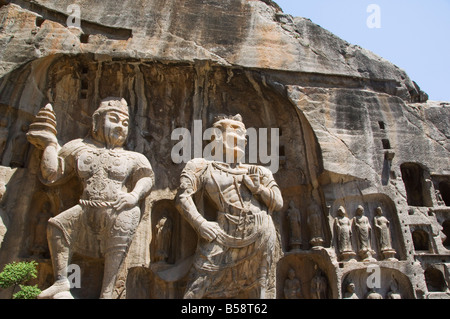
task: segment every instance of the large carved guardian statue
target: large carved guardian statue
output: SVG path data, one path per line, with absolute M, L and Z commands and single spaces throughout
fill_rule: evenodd
M 67 277 L 67 268 L 70 263 L 72 254 L 76 252 L 89 257 L 104 258 L 104 274 L 100 298 L 111 298 L 119 269 L 124 259 L 141 217 L 139 202 L 148 195 L 154 183 L 154 175 L 150 164 L 146 157 L 138 153 L 124 150 L 123 146 L 127 138 L 129 121 L 128 106 L 124 99 L 116 98 L 107 98 L 101 102 L 93 117 L 93 127 L 89 136 L 83 139 L 75 139 L 60 148 L 56 136 L 56 118 L 50 105 L 40 111 L 28 134 L 29 141 L 43 151 L 41 162 L 41 181 L 47 185 L 61 184 L 76 175 L 83 186 L 83 192 L 78 204 L 49 220 L 47 232 L 55 279 L 55 283 L 40 294 L 39 298 L 52 298 L 56 299 L 73 298 L 70 292 L 70 284 Z
M 278 236 L 271 215 L 282 208 L 283 202 L 280 190 L 269 170 L 259 166 L 242 164 L 241 160 L 245 154 L 246 129 L 239 115 L 234 117 L 224 117 L 216 119 L 214 126 L 222 133 L 215 140 L 217 148 L 223 148 L 223 153 L 231 160 L 226 162 L 217 160 L 195 159 L 189 162 L 182 173 L 180 190 L 177 197 L 180 212 L 200 236 L 184 298 L 275 298 L 275 269 L 281 250 Z M 202 202 L 208 198 L 217 217 L 213 220 L 208 220 L 204 216 L 211 216 L 211 212 L 205 213 Z

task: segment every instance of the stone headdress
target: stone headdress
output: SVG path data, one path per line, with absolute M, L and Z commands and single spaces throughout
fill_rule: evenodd
M 101 114 L 108 111 L 116 111 L 125 115 L 129 116 L 128 105 L 125 99 L 116 97 L 109 97 L 105 99 L 104 99 L 100 102 L 100 106 L 98 108 L 94 113 L 94 117 L 99 114 Z
M 128 105 L 126 100 L 122 98 L 116 97 L 109 97 L 102 100 L 99 106 L 92 116 L 92 131 L 95 136 L 99 129 L 100 124 L 98 120 L 102 114 L 104 114 L 109 111 L 115 111 L 125 115 L 129 117 Z
M 232 121 L 239 122 L 241 125 L 244 131 L 246 130 L 245 125 L 243 122 L 243 119 L 241 115 L 239 114 L 233 116 L 221 115 L 216 116 L 214 119 L 213 127 L 216 128 L 223 130 L 222 129 L 222 125 L 224 121 Z

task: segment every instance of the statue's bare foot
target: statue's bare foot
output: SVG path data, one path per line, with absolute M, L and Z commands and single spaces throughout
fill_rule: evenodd
M 56 293 L 58 294 L 54 295 L 53 299 L 74 299 L 73 295 L 69 292 L 71 291 L 63 291 L 65 292 Z
M 57 295 L 63 296 L 67 295 L 67 294 L 71 296 L 71 298 L 57 298 L 60 299 L 73 299 L 72 295 L 70 293 L 70 284 L 68 280 L 67 279 L 63 279 L 57 281 L 51 286 L 40 294 L 39 294 L 37 298 L 40 299 L 56 299 Z

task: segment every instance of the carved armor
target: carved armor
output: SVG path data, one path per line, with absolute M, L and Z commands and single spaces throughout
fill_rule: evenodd
M 125 251 L 139 223 L 141 210 L 137 207 L 120 213 L 112 207 L 112 203 L 116 200 L 119 193 L 132 191 L 132 182 L 146 176 L 154 177 L 149 161 L 142 155 L 137 153 L 133 153 L 120 149 L 113 150 L 97 147 L 93 141 L 85 140 L 75 140 L 65 145 L 60 152 L 61 160 L 66 161 L 65 171 L 61 171 L 58 178 L 65 179 L 76 171 L 84 190 L 78 205 L 49 220 L 49 223 L 61 229 L 67 242 L 77 251 L 88 256 L 99 257 L 108 252 L 114 250 Z M 98 240 L 100 238 L 100 245 L 94 245 Z M 71 166 L 77 168 L 72 170 Z
M 84 193 L 81 199 L 93 201 L 114 201 L 117 197 L 118 193 L 122 191 L 122 187 L 125 180 L 128 176 L 131 170 L 128 157 L 123 151 L 88 148 L 80 152 L 76 159 L 79 175 L 84 187 Z

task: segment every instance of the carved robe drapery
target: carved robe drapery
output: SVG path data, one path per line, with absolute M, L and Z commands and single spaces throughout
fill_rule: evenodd
M 253 297 L 260 297 L 251 294 L 262 285 L 266 286 L 269 295 L 274 294 L 275 286 L 275 266 L 281 250 L 278 236 L 271 216 L 275 202 L 275 197 L 268 207 L 248 190 L 244 185 L 243 180 L 244 175 L 249 175 L 250 165 L 240 165 L 233 169 L 227 164 L 200 159 L 196 159 L 188 163 L 181 176 L 181 196 L 200 195 L 200 202 L 209 198 L 217 216 L 215 221 L 219 224 L 221 230 L 216 239 L 210 242 L 200 238 L 194 261 L 194 265 L 191 274 L 191 283 L 198 281 L 207 280 L 201 284 L 207 286 L 203 298 L 224 298 L 240 296 Z M 261 167 L 257 167 L 261 180 L 261 185 L 268 188 L 273 195 L 273 189 L 278 187 L 270 171 Z M 184 217 L 192 223 L 196 217 L 183 210 Z M 200 214 L 205 215 L 201 203 L 197 203 L 197 207 Z M 267 278 L 267 283 L 260 283 L 261 278 Z

